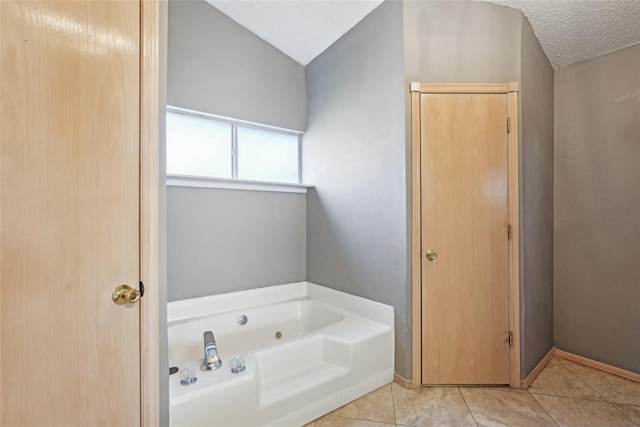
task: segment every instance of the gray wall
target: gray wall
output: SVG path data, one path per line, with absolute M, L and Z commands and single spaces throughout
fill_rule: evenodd
M 167 225 L 168 245 L 168 299 L 170 301 L 306 280 L 306 194 L 181 187 L 169 186 L 168 191 Z
M 396 327 L 396 371 L 403 376 L 410 376 L 410 335 L 407 310 L 407 290 L 405 153 L 402 18 L 402 3 L 386 1 L 307 66 L 308 128 L 303 140 L 304 181 L 317 186 L 308 195 L 307 279 L 313 282 L 394 306 Z
M 558 70 L 555 75 L 555 190 L 554 223 L 555 227 L 554 310 L 554 341 L 558 348 L 640 373 L 640 263 L 638 258 L 640 249 L 640 44 L 625 49 Z
M 523 122 L 521 144 L 521 194 L 523 234 L 521 257 L 522 315 L 522 377 L 526 376 L 552 346 L 552 277 L 553 87 L 553 72 L 527 22 L 518 10 L 479 2 L 427 2 L 407 1 L 403 4 L 388 1 L 307 67 L 309 127 L 304 139 L 305 180 L 316 184 L 318 190 L 309 195 L 307 276 L 310 280 L 376 300 L 391 303 L 396 309 L 396 372 L 411 377 L 410 300 L 409 202 L 405 196 L 410 193 L 410 172 L 398 179 L 398 159 L 410 170 L 410 115 L 398 115 L 398 111 L 410 111 L 408 85 L 412 81 L 443 83 L 490 83 L 521 82 Z M 404 53 L 404 69 L 398 71 L 397 62 L 402 60 L 402 49 Z M 401 96 L 404 109 L 393 104 Z M 402 244 L 402 253 L 391 252 Z M 404 134 L 393 125 L 404 126 Z M 401 134 L 404 140 L 400 143 L 395 139 Z
M 520 10 L 478 2 L 424 1 L 406 1 L 404 7 L 404 36 L 406 75 L 406 82 L 419 81 L 427 83 L 502 83 L 520 80 Z
M 554 72 L 527 20 L 522 15 L 521 60 L 521 90 L 520 94 L 521 106 L 520 144 L 521 154 L 521 200 L 523 212 L 520 237 L 522 246 L 522 300 L 521 309 L 523 338 L 521 358 L 523 378 L 530 373 L 553 346 L 553 176 L 554 136 Z
M 306 127 L 305 94 L 305 74 L 304 67 L 217 10 L 202 0 L 169 0 L 168 75 L 168 104 L 174 106 L 296 130 L 304 131 Z
M 522 81 L 522 140 L 523 208 L 522 276 L 523 296 L 522 373 L 524 377 L 548 349 L 551 322 L 550 265 L 552 257 L 550 218 L 553 153 L 551 104 L 553 89 L 552 71 L 528 25 L 518 10 L 477 2 L 397 2 L 388 0 L 308 66 L 306 76 L 309 127 L 303 141 L 304 181 L 317 185 L 308 195 L 306 265 L 274 258 L 257 269 L 225 269 L 235 260 L 242 260 L 245 248 L 268 243 L 245 236 L 239 245 L 223 225 L 241 229 L 238 216 L 213 209 L 222 205 L 240 211 L 238 200 L 249 196 L 240 191 L 169 188 L 169 225 L 178 217 L 184 229 L 169 232 L 169 300 L 297 280 L 308 280 L 393 305 L 396 310 L 396 371 L 405 377 L 411 377 L 410 302 L 409 210 L 410 172 L 405 175 L 409 150 L 408 82 L 412 81 L 461 83 Z M 240 100 L 227 103 L 226 92 L 230 86 L 237 87 L 235 75 L 254 70 L 241 61 L 221 71 L 208 59 L 220 57 L 235 61 L 240 52 L 256 48 L 273 53 L 272 48 L 203 2 L 170 2 L 169 104 L 253 120 L 244 114 L 268 111 L 273 106 L 233 93 Z M 224 30 L 225 44 L 207 56 L 203 66 L 208 72 L 193 71 L 207 45 L 184 57 L 194 39 L 220 39 L 209 32 Z M 235 113 L 201 107 L 216 96 L 201 96 L 201 92 L 211 86 L 220 97 L 220 108 L 238 107 Z M 305 237 L 279 223 L 291 249 Z M 286 96 L 278 111 L 297 110 L 298 96 Z M 296 204 L 281 204 L 276 212 L 299 219 Z M 261 87 L 283 83 L 270 73 L 260 73 Z M 190 216 L 204 203 L 210 215 L 199 223 Z M 213 239 L 223 239 L 217 249 L 201 237 L 202 229 Z M 260 202 L 270 210 L 276 202 L 272 193 Z M 258 228 L 269 229 L 274 226 L 260 215 Z M 201 239 L 200 246 L 191 245 L 186 235 Z M 207 26 L 202 16 L 209 16 L 219 25 Z M 302 85 L 285 78 L 295 93 Z M 231 245 L 222 258 L 212 255 Z M 266 123 L 299 129 L 279 122 Z M 237 47 L 225 50 L 230 43 Z
M 404 9 L 405 87 L 412 81 L 428 83 L 495 83 L 522 82 L 521 89 L 528 103 L 521 108 L 532 122 L 526 126 L 526 140 L 538 141 L 538 136 L 543 139 L 539 147 L 529 152 L 521 148 L 521 156 L 528 156 L 526 172 L 521 157 L 521 211 L 525 208 L 525 194 L 531 194 L 529 206 L 534 199 L 541 180 L 548 188 L 550 183 L 541 178 L 548 175 L 543 171 L 552 169 L 552 161 L 540 171 L 539 151 L 552 151 L 553 119 L 549 124 L 548 117 L 540 111 L 551 103 L 551 115 L 553 99 L 553 71 L 546 68 L 548 64 L 533 34 L 523 28 L 523 19 L 520 10 L 481 2 L 406 1 Z M 540 262 L 551 265 L 551 255 L 545 260 L 525 260 L 525 254 L 539 243 L 535 239 L 532 248 L 525 247 L 524 238 L 521 242 L 521 266 L 528 265 L 530 270 L 521 267 L 521 357 L 522 361 L 521 374 L 523 378 L 530 372 L 529 365 L 535 360 L 534 366 L 550 348 L 539 357 L 541 342 L 551 342 L 550 325 L 540 321 L 546 314 L 536 315 L 539 305 L 551 306 L 551 295 L 546 302 L 535 299 L 542 296 L 526 287 L 528 283 L 537 283 L 535 265 Z M 522 75 L 523 61 L 544 74 L 540 78 L 530 73 Z M 533 219 L 521 217 L 523 226 L 536 224 L 536 219 L 540 216 L 532 209 Z M 410 114 L 405 121 L 407 132 L 407 150 L 410 154 Z M 550 241 L 552 235 L 550 230 L 543 230 L 543 241 Z M 410 93 L 406 91 L 405 109 L 410 112 Z M 533 192 L 528 193 L 523 189 L 524 185 L 532 187 Z M 534 95 L 537 89 L 544 91 L 542 95 Z M 533 122 L 539 118 L 547 120 L 542 123 Z M 544 289 L 552 283 L 546 282 L 542 285 Z M 534 277 L 530 278 L 524 276 L 533 272 Z M 545 86 L 551 78 L 551 87 Z M 551 192 L 547 200 L 551 203 Z M 410 190 L 410 181 L 406 184 Z M 524 184 L 531 179 L 532 183 Z
M 304 194 L 170 187 L 168 193 L 168 301 L 302 280 L 306 279 L 306 202 Z M 175 106 L 302 131 L 306 129 L 306 105 L 305 72 L 303 67 L 202 0 L 188 1 L 170 0 L 168 7 L 168 104 Z

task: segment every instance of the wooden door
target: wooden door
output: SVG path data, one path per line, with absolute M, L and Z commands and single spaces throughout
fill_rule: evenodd
M 140 426 L 140 307 L 136 304 L 117 306 L 112 301 L 112 291 L 117 284 L 128 284 L 137 289 L 139 280 L 140 130 L 140 4 L 135 1 L 69 1 L 63 2 L 1 1 L 1 52 L 0 239 L 1 425 Z
M 421 167 L 422 281 L 422 384 L 509 384 L 508 206 L 507 193 L 507 94 L 446 94 L 420 94 Z M 430 250 L 437 254 L 437 258 L 429 260 L 425 253 Z

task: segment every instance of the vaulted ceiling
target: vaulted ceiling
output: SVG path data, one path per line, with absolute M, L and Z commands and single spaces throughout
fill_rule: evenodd
M 508 6 L 522 10 L 529 21 L 544 51 L 555 69 L 561 68 L 583 60 L 621 49 L 640 42 L 640 0 L 489 0 L 489 2 Z
M 640 0 L 486 0 L 492 3 L 504 5 L 520 9 L 528 19 L 553 67 L 557 69 L 593 57 L 617 50 L 640 42 Z M 383 2 L 379 0 L 205 0 L 209 3 L 301 64 L 305 66 Z
M 234 20 L 271 44 L 301 64 L 306 65 L 382 3 L 383 0 L 236 0 L 205 0 L 209 3 Z

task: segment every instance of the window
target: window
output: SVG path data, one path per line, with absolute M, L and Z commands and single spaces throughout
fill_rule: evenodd
M 250 128 L 238 127 L 237 131 L 238 163 L 238 178 L 242 179 L 284 182 L 299 182 L 299 149 L 298 136 L 288 135 Z
M 299 133 L 273 129 L 268 127 L 224 119 L 204 114 L 172 109 L 167 111 L 167 175 L 183 175 L 210 178 L 220 178 L 288 183 L 300 183 L 300 137 Z
M 168 112 L 167 117 L 167 173 L 171 174 L 229 178 L 232 178 L 232 164 L 230 160 L 232 156 L 232 125 L 187 115 Z

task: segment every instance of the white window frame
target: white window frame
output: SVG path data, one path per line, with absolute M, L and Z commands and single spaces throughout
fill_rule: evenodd
M 167 173 L 167 186 L 174 186 L 198 187 L 232 189 L 285 192 L 306 193 L 308 188 L 312 188 L 313 186 L 301 183 L 302 175 L 302 132 L 225 117 L 208 113 L 171 106 L 166 106 L 166 112 L 181 114 L 229 124 L 232 126 L 231 139 L 231 178 L 224 178 L 171 174 Z M 298 162 L 297 183 L 248 180 L 238 179 L 238 127 L 248 128 L 293 136 L 297 136 Z

